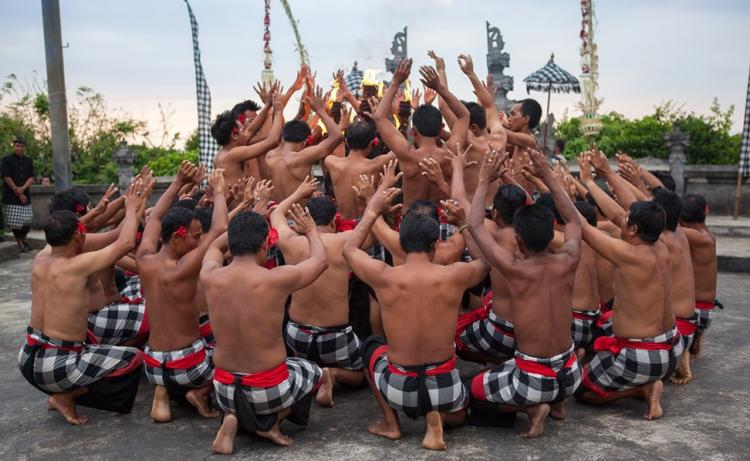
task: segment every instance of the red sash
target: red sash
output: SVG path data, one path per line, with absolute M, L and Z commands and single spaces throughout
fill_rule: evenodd
M 250 387 L 261 387 L 266 388 L 275 386 L 285 381 L 289 376 L 289 372 L 286 363 L 283 361 L 280 365 L 272 369 L 248 374 L 243 374 L 240 378 L 240 382 L 243 386 Z M 215 368 L 214 373 L 214 380 L 226 385 L 231 385 L 235 383 L 236 375 L 219 368 Z
M 595 325 L 599 327 L 603 327 L 606 322 L 613 316 L 614 312 L 613 310 L 609 310 L 611 311 L 603 312 L 601 314 L 595 323 Z
M 476 321 L 488 318 L 491 308 L 491 304 L 493 297 L 493 292 L 489 291 L 484 297 L 482 307 L 473 310 L 459 315 L 457 322 L 456 331 L 454 341 L 458 350 L 463 350 L 465 346 L 460 339 L 460 336 L 467 327 Z
M 57 349 L 65 351 L 74 352 L 82 352 L 84 345 L 70 346 L 60 346 L 53 344 L 44 342 L 41 347 L 44 349 Z M 34 346 L 40 343 L 40 342 L 27 333 L 26 338 L 26 343 L 30 346 Z
M 141 297 L 130 298 L 126 296 L 122 295 L 118 303 L 124 304 L 135 305 L 144 303 L 144 299 Z
M 177 369 L 181 370 L 191 368 L 205 361 L 206 352 L 205 348 L 187 355 L 181 358 L 166 362 L 164 362 L 165 367 L 171 369 Z M 159 368 L 162 366 L 162 362 L 159 361 L 146 353 L 144 360 L 148 366 Z
M 678 330 L 681 335 L 685 336 L 689 336 L 694 334 L 698 330 L 698 326 L 694 323 L 687 319 L 676 317 L 676 325 Z
M 552 378 L 557 378 L 557 372 L 548 365 L 533 361 L 524 359 L 516 355 L 515 358 L 515 363 L 517 368 L 527 373 L 533 373 Z M 571 353 L 569 358 L 564 365 L 563 369 L 571 368 L 577 359 L 575 354 Z
M 608 351 L 615 355 L 618 355 L 622 349 L 628 348 L 632 349 L 649 350 L 670 350 L 673 346 L 669 343 L 660 343 L 645 341 L 633 341 L 621 338 L 608 336 L 603 336 L 596 339 L 593 346 L 595 351 Z
M 199 330 L 201 336 L 204 337 L 212 335 L 212 326 L 209 320 L 207 322 L 200 325 Z
M 714 310 L 716 306 L 714 301 L 696 301 L 695 306 L 696 309 L 709 310 Z

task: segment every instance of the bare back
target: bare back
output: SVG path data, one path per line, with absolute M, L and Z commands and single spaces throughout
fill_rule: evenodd
M 288 145 L 283 143 L 282 145 L 270 151 L 266 156 L 266 164 L 269 176 L 272 181 L 274 187 L 272 191 L 271 198 L 278 203 L 293 193 L 302 182 L 306 176 L 311 174 L 310 172 L 312 164 L 293 166 L 289 162 L 293 156 L 301 154 L 290 149 Z
M 490 272 L 491 285 L 493 290 L 492 311 L 505 320 L 512 323 L 513 321 L 513 310 L 511 306 L 511 298 L 510 289 L 507 278 L 496 267 L 491 267 Z M 515 232 L 513 228 L 509 227 L 500 229 L 493 222 L 490 226 L 486 226 L 496 242 L 508 251 L 514 254 L 519 254 L 518 246 L 515 237 Z
M 694 227 L 682 228 L 689 240 L 691 258 L 693 269 L 695 288 L 695 297 L 696 301 L 712 302 L 716 296 L 717 274 L 716 237 L 703 225 Z
M 691 256 L 689 243 L 683 231 L 678 227 L 675 232 L 664 229 L 659 239 L 665 243 L 669 251 L 672 272 L 671 275 L 672 282 L 670 296 L 673 310 L 675 315 L 682 318 L 689 318 L 694 314 L 695 308 L 695 286 Z
M 422 171 L 419 166 L 419 161 L 429 157 L 435 159 L 440 165 L 446 180 L 450 182 L 450 172 L 451 174 L 450 162 L 447 156 L 449 152 L 447 149 L 433 145 L 428 146 L 421 146 L 416 149 L 412 149 L 408 157 L 399 157 L 399 167 L 403 174 L 403 182 L 402 186 L 403 196 L 403 204 L 402 213 L 406 213 L 413 202 L 421 199 L 430 200 L 436 203 L 446 198 L 436 185 L 425 176 L 421 174 Z
M 382 156 L 376 159 L 370 159 L 350 154 L 349 157 L 343 158 L 337 157 L 332 155 L 326 158 L 325 165 L 327 166 L 333 185 L 334 192 L 336 199 L 336 205 L 344 219 L 355 219 L 361 216 L 364 207 L 359 207 L 359 202 L 352 189 L 358 180 L 360 175 L 372 175 L 376 176 L 381 170 L 386 158 L 394 158 L 391 156 Z
M 596 268 L 596 258 L 595 253 L 591 247 L 583 241 L 581 244 L 581 257 L 575 273 L 575 280 L 573 290 L 572 309 L 582 311 L 595 311 L 598 307 L 600 300 L 600 296 L 598 292 L 598 284 Z

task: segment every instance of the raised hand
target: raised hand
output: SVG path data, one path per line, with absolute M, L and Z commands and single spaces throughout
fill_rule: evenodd
M 480 182 L 491 183 L 499 178 L 499 172 L 501 165 L 500 153 L 495 150 L 489 150 L 483 157 L 478 177 Z
M 379 187 L 368 202 L 367 209 L 379 215 L 381 215 L 387 212 L 393 212 L 401 208 L 403 204 L 391 205 L 394 199 L 401 193 L 401 189 L 393 187 L 385 188 L 384 189 Z
M 412 110 L 416 110 L 419 106 L 421 95 L 421 91 L 417 88 L 413 90 L 412 89 L 411 99 L 410 103 L 411 103 Z
M 396 69 L 393 74 L 393 80 L 390 85 L 394 84 L 399 85 L 405 82 L 409 77 L 411 70 L 412 62 L 412 58 L 404 58 L 398 65 Z
M 224 191 L 226 186 L 224 175 L 224 169 L 218 168 L 212 171 L 208 181 L 210 185 L 214 191 Z
M 472 144 L 468 144 L 465 149 L 461 149 L 460 143 L 456 143 L 455 147 L 452 150 L 449 146 L 449 153 L 447 156 L 451 162 L 452 167 L 454 171 L 458 169 L 464 169 L 470 166 L 475 165 L 479 162 L 475 161 L 471 161 L 467 162 L 466 160 L 468 152 L 472 149 Z
M 551 168 L 547 160 L 545 155 L 540 152 L 536 150 L 528 150 L 529 156 L 531 161 L 531 165 L 524 165 L 523 169 L 525 169 L 538 178 L 542 178 L 546 174 L 552 172 Z
M 358 199 L 359 199 L 363 202 L 367 203 L 372 196 L 375 192 L 375 179 L 373 175 L 360 174 L 358 180 L 356 184 L 352 186 L 354 192 Z
M 321 87 L 317 86 L 314 91 L 306 96 L 306 101 L 315 111 L 319 113 L 325 110 L 325 106 L 326 100 L 324 96 L 323 91 Z
M 300 200 L 304 198 L 309 197 L 318 190 L 319 181 L 313 176 L 307 175 L 295 191 L 294 194 Z
M 380 183 L 378 189 L 382 190 L 393 187 L 403 174 L 402 172 L 396 173 L 396 168 L 398 164 L 398 159 L 391 159 L 387 164 L 383 166 L 383 171 L 380 175 Z
M 394 97 L 391 104 L 391 112 L 395 114 L 399 113 L 400 109 L 400 105 L 401 103 L 405 98 L 405 94 L 403 90 L 399 90 Z
M 140 178 L 130 184 L 124 195 L 125 199 L 125 209 L 136 213 L 141 207 L 146 197 L 145 192 L 146 186 Z
M 289 218 L 294 222 L 290 227 L 292 229 L 296 232 L 302 235 L 308 235 L 316 231 L 316 225 L 307 208 L 295 203 L 291 207 L 288 213 Z
M 183 160 L 181 163 L 177 173 L 176 180 L 184 184 L 191 182 L 193 177 L 196 173 L 198 168 L 188 160 Z
M 259 97 L 262 103 L 266 104 L 270 95 L 270 89 L 266 83 L 258 82 L 253 89 Z
M 457 201 L 452 199 L 439 201 L 443 210 L 445 218 L 448 223 L 460 226 L 466 223 L 466 217 L 465 210 L 459 206 Z
M 438 74 L 435 69 L 430 66 L 421 66 L 420 69 L 421 81 L 423 85 L 436 91 L 439 92 L 443 87 L 440 81 Z
M 308 65 L 303 64 L 300 69 L 297 73 L 295 80 L 290 90 L 295 92 L 302 88 L 304 85 L 306 77 L 309 71 Z
M 602 152 L 598 150 L 590 151 L 589 157 L 592 164 L 598 176 L 605 176 L 611 172 L 611 168 L 607 159 Z
M 431 105 L 437 95 L 437 92 L 429 87 L 423 86 L 424 90 L 424 104 L 429 105 Z
M 468 75 L 474 73 L 473 65 L 473 61 L 470 55 L 459 54 L 458 58 L 458 62 L 459 66 L 464 74 Z
M 445 178 L 441 167 L 438 161 L 431 157 L 427 157 L 419 161 L 419 166 L 422 170 L 420 174 L 426 177 L 432 182 L 438 184 L 445 183 Z
M 445 69 L 445 62 L 443 58 L 437 55 L 436 54 L 433 50 L 429 50 L 427 54 L 431 58 L 435 61 L 435 66 L 438 71 L 444 71 Z
M 510 121 L 507 116 L 505 112 L 501 110 L 502 111 L 498 111 L 498 116 L 500 120 L 500 122 L 505 129 L 510 129 Z
M 580 171 L 579 175 L 580 175 L 581 182 L 585 184 L 588 181 L 593 181 L 593 177 L 591 169 L 591 165 L 588 152 L 581 152 L 578 157 L 578 163 Z
M 267 209 L 268 200 L 269 200 L 273 187 L 271 180 L 260 180 L 257 184 L 253 192 L 254 202 L 254 207 L 253 211 L 258 211 L 255 209 L 259 206 L 263 206 Z

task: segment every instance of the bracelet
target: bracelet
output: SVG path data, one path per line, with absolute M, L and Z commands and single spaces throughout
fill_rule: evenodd
M 467 224 L 463 224 L 465 225 L 460 226 L 458 230 L 458 232 L 459 234 L 468 228 L 470 226 Z

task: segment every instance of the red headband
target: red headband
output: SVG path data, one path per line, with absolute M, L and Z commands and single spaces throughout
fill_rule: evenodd
M 79 221 L 77 224 L 77 231 L 83 234 L 86 234 L 88 231 L 85 225 Z
M 266 240 L 267 248 L 270 248 L 276 245 L 279 239 L 279 235 L 277 230 L 275 228 L 271 227 L 267 236 Z
M 238 115 L 237 120 L 238 121 L 241 123 L 244 123 L 246 119 L 245 115 L 242 113 Z
M 372 142 L 373 146 L 378 146 L 380 142 L 378 138 L 374 138 Z
M 87 210 L 87 209 L 84 205 L 80 204 L 76 204 L 75 208 L 76 214 L 85 214 Z
M 187 234 L 187 229 L 182 225 L 180 225 L 176 231 L 173 233 L 175 234 L 182 238 L 186 238 Z

